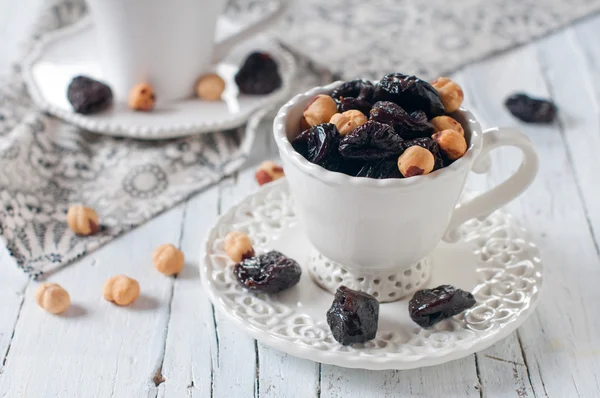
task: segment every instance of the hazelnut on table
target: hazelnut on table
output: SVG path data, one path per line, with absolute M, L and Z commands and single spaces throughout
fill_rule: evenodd
M 35 296 L 36 301 L 40 307 L 53 314 L 59 314 L 65 312 L 70 306 L 71 302 L 69 293 L 59 285 L 55 283 L 43 283 L 36 289 Z
M 105 283 L 103 290 L 103 297 L 108 301 L 114 302 L 116 305 L 125 306 L 130 304 L 137 299 L 140 293 L 140 287 L 137 281 L 125 275 L 117 275 L 108 279 Z
M 285 176 L 283 168 L 275 163 L 271 161 L 265 161 L 260 165 L 255 174 L 255 178 L 257 182 L 261 186 L 269 182 L 277 180 Z
M 461 87 L 456 83 L 450 79 L 446 77 L 440 77 L 430 83 L 437 91 L 440 96 L 444 109 L 447 113 L 451 113 L 457 111 L 462 103 L 464 98 L 464 95 Z
M 432 153 L 428 150 L 420 146 L 416 145 L 408 148 L 398 157 L 398 168 L 404 177 L 410 177 L 418 175 L 428 174 L 434 169 L 435 159 Z
M 185 260 L 184 258 L 184 254 L 172 244 L 163 244 L 156 248 L 152 255 L 152 260 L 155 267 L 159 272 L 169 276 L 180 273 L 179 272 L 183 269 Z
M 329 121 L 329 123 L 335 124 L 340 134 L 340 135 L 344 136 L 348 134 L 358 127 L 367 122 L 366 116 L 361 112 L 357 110 L 349 110 L 342 113 L 337 113 L 333 115 Z
M 152 87 L 149 83 L 141 83 L 134 86 L 130 91 L 128 104 L 131 109 L 141 111 L 151 111 L 154 107 L 156 100 L 156 96 Z
M 214 101 L 220 100 L 221 96 L 225 89 L 225 81 L 218 75 L 214 73 L 210 73 L 202 76 L 198 79 L 195 89 L 197 96 L 203 100 Z
M 328 123 L 333 115 L 337 113 L 337 105 L 333 99 L 327 95 L 321 94 L 312 98 L 308 103 L 304 111 L 303 115 L 307 123 L 311 126 L 315 126 L 324 123 Z
M 467 144 L 464 136 L 457 132 L 453 130 L 446 130 L 436 133 L 432 136 L 433 140 L 437 142 L 443 152 L 447 155 L 449 159 L 454 160 L 458 159 L 464 155 L 467 149 Z
M 236 263 L 238 263 L 244 259 L 247 258 L 253 257 L 255 254 L 250 238 L 244 232 L 234 231 L 227 234 L 224 241 L 225 251 L 229 258 Z
M 433 118 L 430 122 L 433 126 L 436 132 L 438 132 L 449 129 L 457 132 L 464 136 L 464 130 L 462 126 L 458 121 L 453 118 L 449 116 L 439 116 Z
M 95 211 L 91 208 L 79 205 L 73 205 L 68 210 L 66 219 L 68 225 L 72 231 L 79 235 L 85 236 L 97 233 L 100 229 L 98 216 Z

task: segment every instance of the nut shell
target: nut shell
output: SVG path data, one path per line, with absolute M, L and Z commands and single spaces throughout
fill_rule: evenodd
M 227 234 L 224 241 L 225 251 L 228 256 L 233 262 L 238 263 L 247 258 L 254 257 L 255 253 L 250 239 L 244 232 L 234 231 Z
M 439 94 L 446 113 L 451 113 L 457 111 L 462 103 L 464 98 L 463 90 L 459 85 L 450 79 L 446 77 L 440 77 L 434 81 L 430 84 L 438 91 L 438 95 Z
M 467 149 L 467 144 L 464 136 L 457 132 L 453 130 L 445 130 L 434 134 L 432 137 L 438 144 L 440 148 L 446 155 L 449 159 L 454 160 L 458 159 L 464 155 Z
M 130 91 L 128 103 L 129 107 L 134 110 L 141 111 L 150 111 L 154 108 L 156 101 L 156 96 L 152 86 L 148 83 L 139 83 L 133 87 Z
M 83 236 L 92 235 L 98 232 L 100 228 L 98 216 L 94 210 L 88 207 L 78 205 L 74 205 L 69 208 L 66 219 L 67 223 L 71 230 L 77 234 Z
M 140 293 L 140 287 L 138 282 L 134 279 L 130 278 L 125 275 L 117 275 L 108 279 L 105 283 L 103 290 L 103 295 L 106 300 L 121 306 L 125 306 L 130 304 L 138 298 Z
M 212 101 L 217 101 L 221 99 L 221 96 L 225 89 L 225 81 L 218 75 L 214 73 L 204 75 L 199 78 L 195 88 L 197 96 L 203 100 Z
M 329 123 L 335 124 L 341 136 L 345 136 L 361 125 L 367 122 L 367 119 L 363 113 L 357 110 L 349 110 L 342 113 L 337 113 L 333 115 L 329 121 Z
M 159 272 L 169 276 L 180 273 L 179 272 L 183 269 L 185 261 L 184 254 L 172 244 L 163 244 L 156 248 L 152 255 L 152 260 L 155 267 Z
M 283 168 L 275 163 L 271 161 L 265 161 L 260 165 L 255 174 L 255 179 L 259 185 L 263 185 L 269 182 L 277 180 L 285 176 Z
M 464 130 L 462 126 L 458 121 L 453 118 L 449 116 L 440 116 L 433 118 L 430 122 L 433 126 L 436 132 L 438 132 L 449 129 L 457 132 L 464 136 Z
M 428 150 L 418 145 L 414 145 L 406 149 L 398 159 L 398 169 L 404 177 L 410 177 L 429 173 L 433 170 L 435 162 L 434 155 Z
M 36 301 L 40 307 L 53 314 L 59 314 L 65 312 L 70 306 L 71 302 L 69 293 L 59 285 L 55 283 L 43 283 L 36 289 L 35 296 Z
M 308 103 L 303 115 L 307 123 L 311 126 L 315 126 L 324 123 L 328 123 L 333 115 L 337 113 L 337 105 L 333 99 L 327 95 L 321 94 L 312 98 Z

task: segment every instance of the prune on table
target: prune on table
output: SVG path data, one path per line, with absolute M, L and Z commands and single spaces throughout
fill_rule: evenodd
M 331 92 L 331 96 L 335 99 L 342 97 L 350 97 L 367 102 L 371 102 L 375 89 L 375 87 L 370 81 L 359 79 L 355 80 L 349 81 L 343 83 Z
M 410 115 L 401 107 L 395 103 L 388 101 L 378 101 L 373 106 L 370 112 L 370 119 L 392 126 L 397 134 L 406 139 L 429 136 L 434 133 L 434 128 L 427 120 L 426 114 L 422 111 L 415 111 Z
M 272 251 L 258 256 L 247 258 L 238 263 L 234 267 L 234 273 L 239 283 L 244 287 L 251 291 L 267 293 L 277 293 L 285 290 L 295 285 L 299 282 L 302 270 L 297 262 L 276 251 Z
M 356 174 L 357 177 L 364 177 L 377 179 L 398 178 L 403 178 L 403 177 L 398 168 L 397 159 L 386 159 L 376 162 L 372 162 L 366 163 L 362 166 Z
M 113 96 L 111 88 L 107 85 L 103 83 L 86 76 L 75 76 L 67 88 L 67 97 L 75 112 L 83 114 L 91 114 L 106 109 L 112 102 Z
M 342 159 L 338 151 L 340 139 L 340 134 L 335 125 L 330 123 L 324 123 L 312 127 L 295 138 L 292 143 L 293 147 L 308 160 L 331 171 L 338 171 Z
M 252 94 L 259 95 L 268 94 L 274 91 L 280 87 L 283 82 L 279 73 L 277 64 L 268 53 L 262 52 L 253 52 L 248 56 L 240 69 L 235 76 L 235 81 L 240 91 L 245 94 Z
M 337 101 L 338 107 L 338 112 L 341 113 L 345 112 L 349 110 L 357 110 L 361 112 L 368 117 L 372 106 L 371 103 L 364 100 L 348 97 L 342 97 Z
M 507 98 L 505 101 L 505 105 L 514 116 L 523 121 L 529 123 L 552 123 L 556 117 L 557 109 L 556 105 L 550 101 L 531 97 L 523 93 L 515 93 Z
M 335 340 L 344 345 L 348 345 L 356 343 L 362 343 L 374 339 L 378 328 L 379 304 L 376 298 L 364 292 L 352 290 L 345 286 L 340 286 L 337 290 L 331 307 L 327 312 L 326 319 Z
M 416 110 L 423 110 L 429 119 L 444 114 L 444 108 L 440 97 L 436 89 L 432 87 L 429 83 L 414 76 L 405 75 L 400 73 L 391 73 L 384 76 L 377 85 L 373 101 L 390 101 L 399 105 L 408 112 L 412 112 Z
M 417 145 L 429 150 L 434 156 L 435 163 L 434 170 L 445 167 L 452 162 L 444 158 L 437 142 L 435 142 L 432 138 L 428 137 L 422 137 L 404 141 L 403 146 L 403 151 L 407 149 L 411 146 Z
M 409 302 L 409 312 L 411 319 L 423 328 L 428 328 L 443 320 L 456 315 L 475 305 L 476 301 L 472 294 L 463 290 L 454 287 L 450 285 L 442 285 L 432 289 L 426 289 L 417 291 Z
M 374 161 L 388 158 L 391 156 L 400 154 L 405 149 L 403 145 L 403 139 L 395 132 L 391 126 L 374 121 L 369 121 L 358 127 L 353 131 L 342 138 L 339 147 L 339 152 L 343 157 L 353 159 L 358 159 L 366 161 Z

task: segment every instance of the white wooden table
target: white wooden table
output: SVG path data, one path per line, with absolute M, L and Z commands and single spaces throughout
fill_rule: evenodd
M 453 76 L 465 89 L 466 103 L 486 126 L 517 125 L 533 140 L 541 157 L 541 169 L 535 184 L 508 208 L 529 227 L 542 250 L 545 269 L 545 291 L 536 313 L 514 334 L 489 349 L 445 365 L 409 371 L 369 371 L 345 369 L 295 358 L 256 343 L 216 314 L 202 290 L 198 274 L 199 248 L 212 222 L 223 211 L 257 187 L 253 179 L 254 166 L 264 157 L 276 157 L 267 124 L 256 139 L 254 159 L 245 170 L 196 196 L 50 277 L 70 291 L 73 305 L 67 316 L 57 317 L 43 312 L 32 298 L 37 283 L 27 279 L 4 250 L 0 256 L 0 398 L 25 397 L 391 397 L 410 396 L 433 397 L 502 397 L 507 396 L 600 397 L 600 264 L 598 248 L 600 243 L 600 211 L 597 169 L 600 165 L 600 17 L 593 17 L 538 42 L 470 66 Z M 552 126 L 527 126 L 513 119 L 502 106 L 503 98 L 517 89 L 553 99 L 560 107 L 560 120 Z M 20 2 L 0 1 L 0 71 L 5 71 L 9 60 L 16 55 L 14 42 L 24 33 L 31 18 Z M 143 294 L 132 308 L 118 308 L 101 299 L 101 288 L 107 276 L 123 272 L 139 280 Z M 176 278 L 166 278 L 155 271 L 150 260 L 152 249 L 165 242 L 173 242 L 183 250 L 187 258 L 185 270 Z M 500 150 L 493 154 L 493 173 L 469 181 L 472 188 L 481 189 L 501 181 L 515 164 L 516 151 Z M 26 0 L 39 5 L 43 0 Z

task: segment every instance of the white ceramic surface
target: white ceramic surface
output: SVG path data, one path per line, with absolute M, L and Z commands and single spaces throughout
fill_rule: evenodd
M 441 322 L 429 329 L 422 329 L 409 319 L 408 299 L 380 305 L 379 330 L 375 339 L 364 344 L 343 347 L 332 338 L 325 315 L 334 297 L 317 286 L 308 275 L 307 265 L 313 247 L 303 234 L 286 179 L 266 185 L 232 208 L 220 218 L 208 236 L 200 272 L 205 291 L 219 312 L 260 342 L 290 354 L 324 363 L 347 367 L 373 369 L 406 369 L 434 365 L 463 357 L 488 347 L 511 333 L 531 314 L 538 301 L 542 284 L 542 265 L 536 245 L 530 241 L 529 234 L 514 218 L 498 211 L 480 221 L 473 219 L 457 228 L 457 243 L 441 243 L 432 254 L 434 266 L 430 282 L 419 288 L 428 288 L 447 283 L 471 291 L 477 299 L 477 305 L 462 314 Z M 233 230 L 248 233 L 258 254 L 275 249 L 297 260 L 303 268 L 301 280 L 297 285 L 277 295 L 255 295 L 242 288 L 235 279 L 232 268 L 233 263 L 224 252 L 224 237 Z
M 67 86 L 74 76 L 81 74 L 104 80 L 104 76 L 100 63 L 100 56 L 96 50 L 94 25 L 88 17 L 75 24 L 45 36 L 23 62 L 22 69 L 26 84 L 35 102 L 41 109 L 81 128 L 99 133 L 143 139 L 165 139 L 236 127 L 246 122 L 248 118 L 262 108 L 283 101 L 288 94 L 291 80 L 295 72 L 295 63 L 292 55 L 285 51 L 274 41 L 265 36 L 256 36 L 232 49 L 230 53 L 213 67 L 226 81 L 227 87 L 221 101 L 212 102 L 193 99 L 171 102 L 161 100 L 161 91 L 157 91 L 158 102 L 153 112 L 133 112 L 127 106 L 126 101 L 117 100 L 109 110 L 90 115 L 82 115 L 74 112 L 66 97 Z M 233 77 L 246 56 L 254 50 L 268 51 L 278 63 L 283 86 L 269 95 L 254 96 L 239 94 Z M 235 32 L 238 28 L 223 19 L 219 21 L 220 32 Z
M 387 273 L 412 266 L 432 252 L 447 231 L 451 230 L 471 218 L 488 214 L 516 197 L 533 181 L 538 169 L 537 155 L 529 139 L 513 129 L 491 129 L 484 132 L 471 113 L 463 109 L 452 115 L 463 125 L 469 146 L 465 155 L 447 167 L 426 175 L 402 179 L 375 179 L 351 177 L 341 173 L 330 172 L 308 161 L 294 150 L 290 142 L 299 132 L 299 122 L 307 101 L 316 94 L 328 93 L 342 82 L 337 82 L 324 87 L 318 87 L 296 96 L 281 108 L 274 122 L 274 135 L 290 185 L 309 240 L 324 256 L 340 264 L 356 275 L 375 272 Z M 522 166 L 507 181 L 454 210 L 462 191 L 469 171 L 485 172 L 487 153 L 498 146 L 515 146 L 523 152 Z
M 104 77 L 111 86 L 118 99 L 126 99 L 129 91 L 136 83 L 146 81 L 152 84 L 163 100 L 169 101 L 188 98 L 193 95 L 193 84 L 201 74 L 209 71 L 215 52 L 220 57 L 228 52 L 234 45 L 247 38 L 253 33 L 266 28 L 280 16 L 286 2 L 279 2 L 275 12 L 264 16 L 258 21 L 234 35 L 215 43 L 215 30 L 218 18 L 226 7 L 226 0 L 170 0 L 167 5 L 164 0 L 87 0 L 96 30 L 97 43 Z

